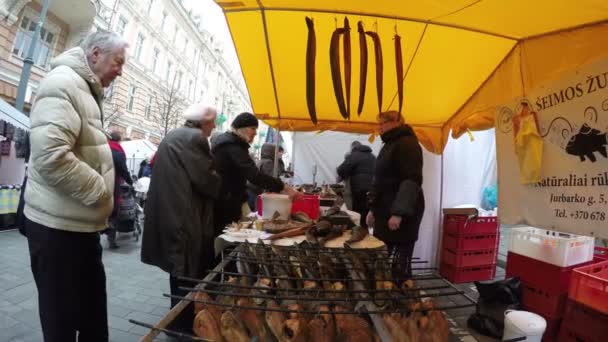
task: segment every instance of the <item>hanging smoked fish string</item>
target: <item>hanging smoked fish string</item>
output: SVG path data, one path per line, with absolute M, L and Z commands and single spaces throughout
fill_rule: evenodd
M 307 17 L 305 18 L 308 29 L 308 34 L 306 56 L 306 88 L 307 104 L 310 117 L 315 126 L 317 123 L 315 96 L 315 70 L 316 48 L 316 36 L 314 28 L 314 24 L 312 18 Z
M 347 17 L 345 17 L 344 20 L 343 48 L 344 58 L 345 87 L 346 94 L 347 118 L 350 119 L 350 109 L 351 87 L 351 49 L 350 30 L 350 26 Z
M 367 45 L 365 33 L 362 21 L 359 21 L 357 25 L 358 27 L 359 40 L 360 50 L 360 77 L 359 96 L 359 100 L 358 104 L 357 113 L 360 116 L 362 112 L 364 103 L 365 94 L 367 77 L 368 55 Z
M 333 33 L 331 38 L 330 45 L 330 65 L 333 87 L 336 99 L 340 112 L 344 119 L 348 119 L 348 113 L 346 108 L 342 86 L 342 80 L 341 75 L 339 47 L 340 35 L 344 34 L 345 28 L 337 28 Z
M 372 38 L 374 44 L 374 48 L 376 69 L 376 83 L 378 102 L 379 114 L 382 110 L 383 86 L 383 61 L 381 45 L 380 39 L 377 33 L 372 31 L 367 31 L 366 34 Z
M 402 113 L 403 97 L 403 84 L 404 80 L 403 69 L 403 62 L 401 42 L 401 37 L 395 32 L 394 42 L 395 52 L 396 68 L 398 87 L 398 91 L 399 111 L 400 115 Z

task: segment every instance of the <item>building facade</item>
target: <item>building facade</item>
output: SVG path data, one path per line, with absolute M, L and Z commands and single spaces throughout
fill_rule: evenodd
M 51 58 L 78 44 L 91 28 L 94 20 L 96 9 L 93 1 L 85 0 L 52 0 L 45 22 L 41 30 L 38 48 L 34 56 L 34 62 L 26 93 L 24 112 L 28 113 L 39 83 L 49 70 Z M 42 0 L 35 1 L 29 0 L 0 0 L 0 98 L 14 106 L 25 58 L 42 8 Z
M 201 101 L 215 106 L 225 119 L 225 127 L 237 113 L 252 110 L 241 73 L 235 73 L 222 57 L 222 45 L 214 40 L 208 32 L 200 28 L 200 19 L 185 8 L 179 0 L 99 0 L 95 24 L 98 29 L 109 30 L 120 33 L 130 42 L 129 55 L 123 73 L 107 91 L 104 107 L 106 128 L 112 130 L 118 130 L 131 139 L 148 139 L 157 144 L 168 131 L 182 123 L 180 117 L 183 111 L 189 104 Z

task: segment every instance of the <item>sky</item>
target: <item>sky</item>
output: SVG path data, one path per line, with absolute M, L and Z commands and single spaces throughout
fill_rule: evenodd
M 185 8 L 191 8 L 195 14 L 197 13 L 201 15 L 202 21 L 202 26 L 218 40 L 222 42 L 224 46 L 224 54 L 229 64 L 235 67 L 235 72 L 240 72 L 240 68 L 237 55 L 233 43 L 225 18 L 221 9 L 213 0 L 184 0 L 183 3 Z

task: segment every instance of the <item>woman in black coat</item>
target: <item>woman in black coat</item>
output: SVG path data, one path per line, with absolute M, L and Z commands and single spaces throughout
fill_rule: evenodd
M 424 196 L 422 188 L 422 170 L 423 164 L 422 151 L 412 127 L 403 123 L 403 119 L 397 111 L 390 111 L 379 114 L 379 126 L 382 140 L 384 144 L 377 158 L 373 187 L 371 193 L 371 208 L 366 220 L 369 225 L 374 227 L 374 236 L 386 243 L 390 253 L 394 255 L 393 276 L 399 282 L 411 278 L 411 261 L 425 207 Z
M 251 143 L 257 134 L 258 120 L 253 114 L 244 112 L 238 115 L 231 124 L 232 130 L 216 137 L 212 143 L 212 149 L 215 166 L 222 179 L 222 186 L 220 192 L 220 197 L 215 206 L 215 232 L 218 236 L 228 224 L 239 220 L 242 216 L 243 205 L 247 205 L 248 198 L 247 193 L 247 181 L 264 190 L 272 192 L 283 192 L 293 197 L 300 196 L 294 189 L 284 184 L 280 179 L 267 175 L 260 171 L 248 152 Z

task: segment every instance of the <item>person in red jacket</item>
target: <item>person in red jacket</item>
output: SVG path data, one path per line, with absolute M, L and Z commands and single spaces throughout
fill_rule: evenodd
M 112 226 L 112 220 L 116 217 L 120 202 L 119 190 L 121 184 L 126 183 L 132 186 L 133 182 L 127 167 L 126 160 L 126 154 L 120 143 L 122 139 L 121 134 L 115 131 L 110 134 L 110 139 L 108 143 L 110 147 L 115 170 L 114 197 L 114 208 L 110 217 L 110 226 L 106 232 L 108 237 L 109 247 L 113 249 L 118 248 L 116 241 L 116 231 Z

